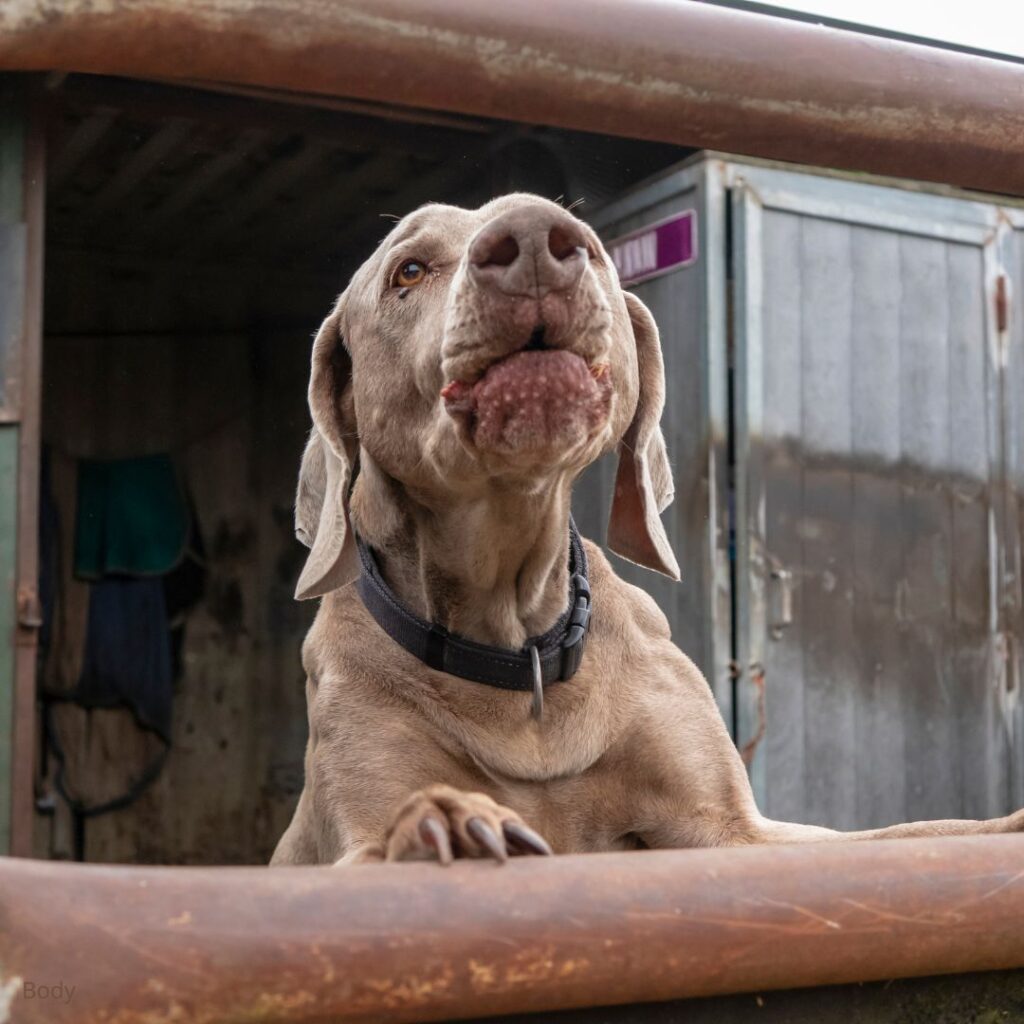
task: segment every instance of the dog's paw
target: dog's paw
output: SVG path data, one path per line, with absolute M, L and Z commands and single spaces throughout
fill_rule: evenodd
M 455 858 L 493 858 L 502 863 L 511 855 L 550 855 L 553 851 L 542 837 L 526 825 L 515 812 L 498 804 L 485 794 L 464 792 L 445 785 L 432 785 L 411 795 L 398 810 L 386 840 L 386 861 L 435 860 L 446 866 Z
M 1005 827 L 1004 831 L 1013 833 L 1016 832 L 1024 832 L 1024 808 L 1012 813 L 1005 818 Z

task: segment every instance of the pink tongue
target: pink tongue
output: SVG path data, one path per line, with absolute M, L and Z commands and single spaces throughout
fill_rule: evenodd
M 582 357 L 565 351 L 523 351 L 493 365 L 472 388 L 477 420 L 476 441 L 486 444 L 519 447 L 554 442 L 563 437 L 567 440 L 594 425 L 601 416 L 600 390 Z
M 564 397 L 584 387 L 589 388 L 592 383 L 585 361 L 578 355 L 564 351 L 523 351 L 492 365 L 474 387 L 476 401 L 502 400 L 506 394 L 514 395 L 522 401 L 534 397 Z

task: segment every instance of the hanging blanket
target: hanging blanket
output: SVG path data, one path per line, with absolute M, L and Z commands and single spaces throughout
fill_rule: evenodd
M 130 707 L 141 725 L 155 732 L 170 744 L 173 689 L 170 640 L 162 579 L 157 578 L 140 580 L 113 578 L 94 583 L 91 587 L 85 649 L 81 676 L 75 699 L 78 704 L 87 708 Z
M 48 450 L 41 481 L 41 590 L 48 626 L 42 651 L 41 694 L 45 700 L 48 745 L 54 754 L 51 781 L 79 816 L 92 816 L 126 806 L 157 778 L 170 745 L 175 654 L 189 609 L 202 597 L 201 546 L 194 516 L 166 457 L 91 463 L 83 470 L 77 461 Z M 145 572 L 170 561 L 179 563 L 169 575 L 111 576 L 83 580 L 76 571 L 76 555 L 90 553 L 85 568 L 94 572 L 108 563 Z M 191 537 L 186 558 L 178 558 L 177 522 L 182 507 Z M 130 549 L 117 535 L 112 546 L 104 536 L 125 526 L 133 538 Z M 114 494 L 125 494 L 134 504 L 134 512 L 115 508 Z M 78 498 L 84 498 L 93 511 L 80 514 Z M 158 502 L 167 502 L 170 510 L 159 510 Z M 168 553 L 150 558 L 152 551 Z
M 171 459 L 166 454 L 139 458 L 108 461 L 83 460 L 79 463 L 75 547 L 75 575 L 83 579 L 98 579 L 108 575 L 153 576 L 165 574 L 177 566 L 185 552 L 189 530 L 189 511 Z

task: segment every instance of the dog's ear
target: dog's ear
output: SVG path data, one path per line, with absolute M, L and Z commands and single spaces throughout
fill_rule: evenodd
M 359 562 L 348 510 L 349 491 L 358 451 L 358 437 L 351 386 L 351 361 L 340 332 L 344 294 L 320 328 L 313 345 L 308 399 L 314 425 L 303 456 L 296 498 L 295 525 L 297 538 L 311 549 L 296 588 L 296 598 L 302 600 L 317 597 L 351 582 L 359 573 Z
M 634 294 L 623 292 L 636 344 L 639 381 L 639 395 L 634 417 L 619 444 L 617 471 L 607 537 L 609 547 L 622 557 L 678 580 L 681 575 L 658 514 L 672 502 L 674 491 L 673 479 L 660 423 L 665 394 L 664 370 L 658 330 L 650 311 Z

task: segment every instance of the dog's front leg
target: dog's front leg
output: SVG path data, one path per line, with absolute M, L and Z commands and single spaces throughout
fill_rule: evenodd
M 651 845 L 672 846 L 700 846 L 705 847 L 770 844 L 813 843 L 835 841 L 991 834 L 1024 832 L 1024 810 L 999 818 L 987 820 L 970 820 L 954 819 L 912 822 L 874 829 L 844 832 L 825 827 L 767 819 L 754 810 L 752 795 L 739 814 L 732 808 L 721 808 L 717 813 L 704 809 L 696 815 L 688 814 L 673 830 L 674 842 L 661 842 Z
M 642 836 L 649 845 L 660 847 L 720 847 L 769 844 L 814 843 L 834 841 L 969 835 L 1024 832 L 1024 810 L 992 820 L 962 820 L 958 819 L 912 822 L 874 829 L 846 832 L 820 826 L 776 821 L 762 817 L 757 812 L 739 813 L 722 807 L 718 812 L 703 809 L 697 814 L 684 814 L 681 820 L 670 826 L 663 825 L 650 836 Z
M 949 819 L 903 823 L 875 829 L 844 832 L 791 823 L 778 822 L 764 819 L 759 823 L 756 842 L 799 842 L 829 840 L 862 840 L 991 834 L 1024 832 L 1024 811 L 1018 811 L 1004 817 L 986 820 Z
M 649 845 L 664 847 L 718 847 L 769 844 L 814 843 L 835 841 L 991 834 L 1024 832 L 1024 810 L 1003 817 L 987 820 L 965 820 L 957 819 L 909 822 L 881 828 L 846 832 L 820 826 L 770 820 L 757 812 L 752 795 L 744 785 L 734 785 L 731 790 L 743 794 L 740 800 L 702 806 L 696 809 L 687 808 L 675 822 L 655 829 Z

